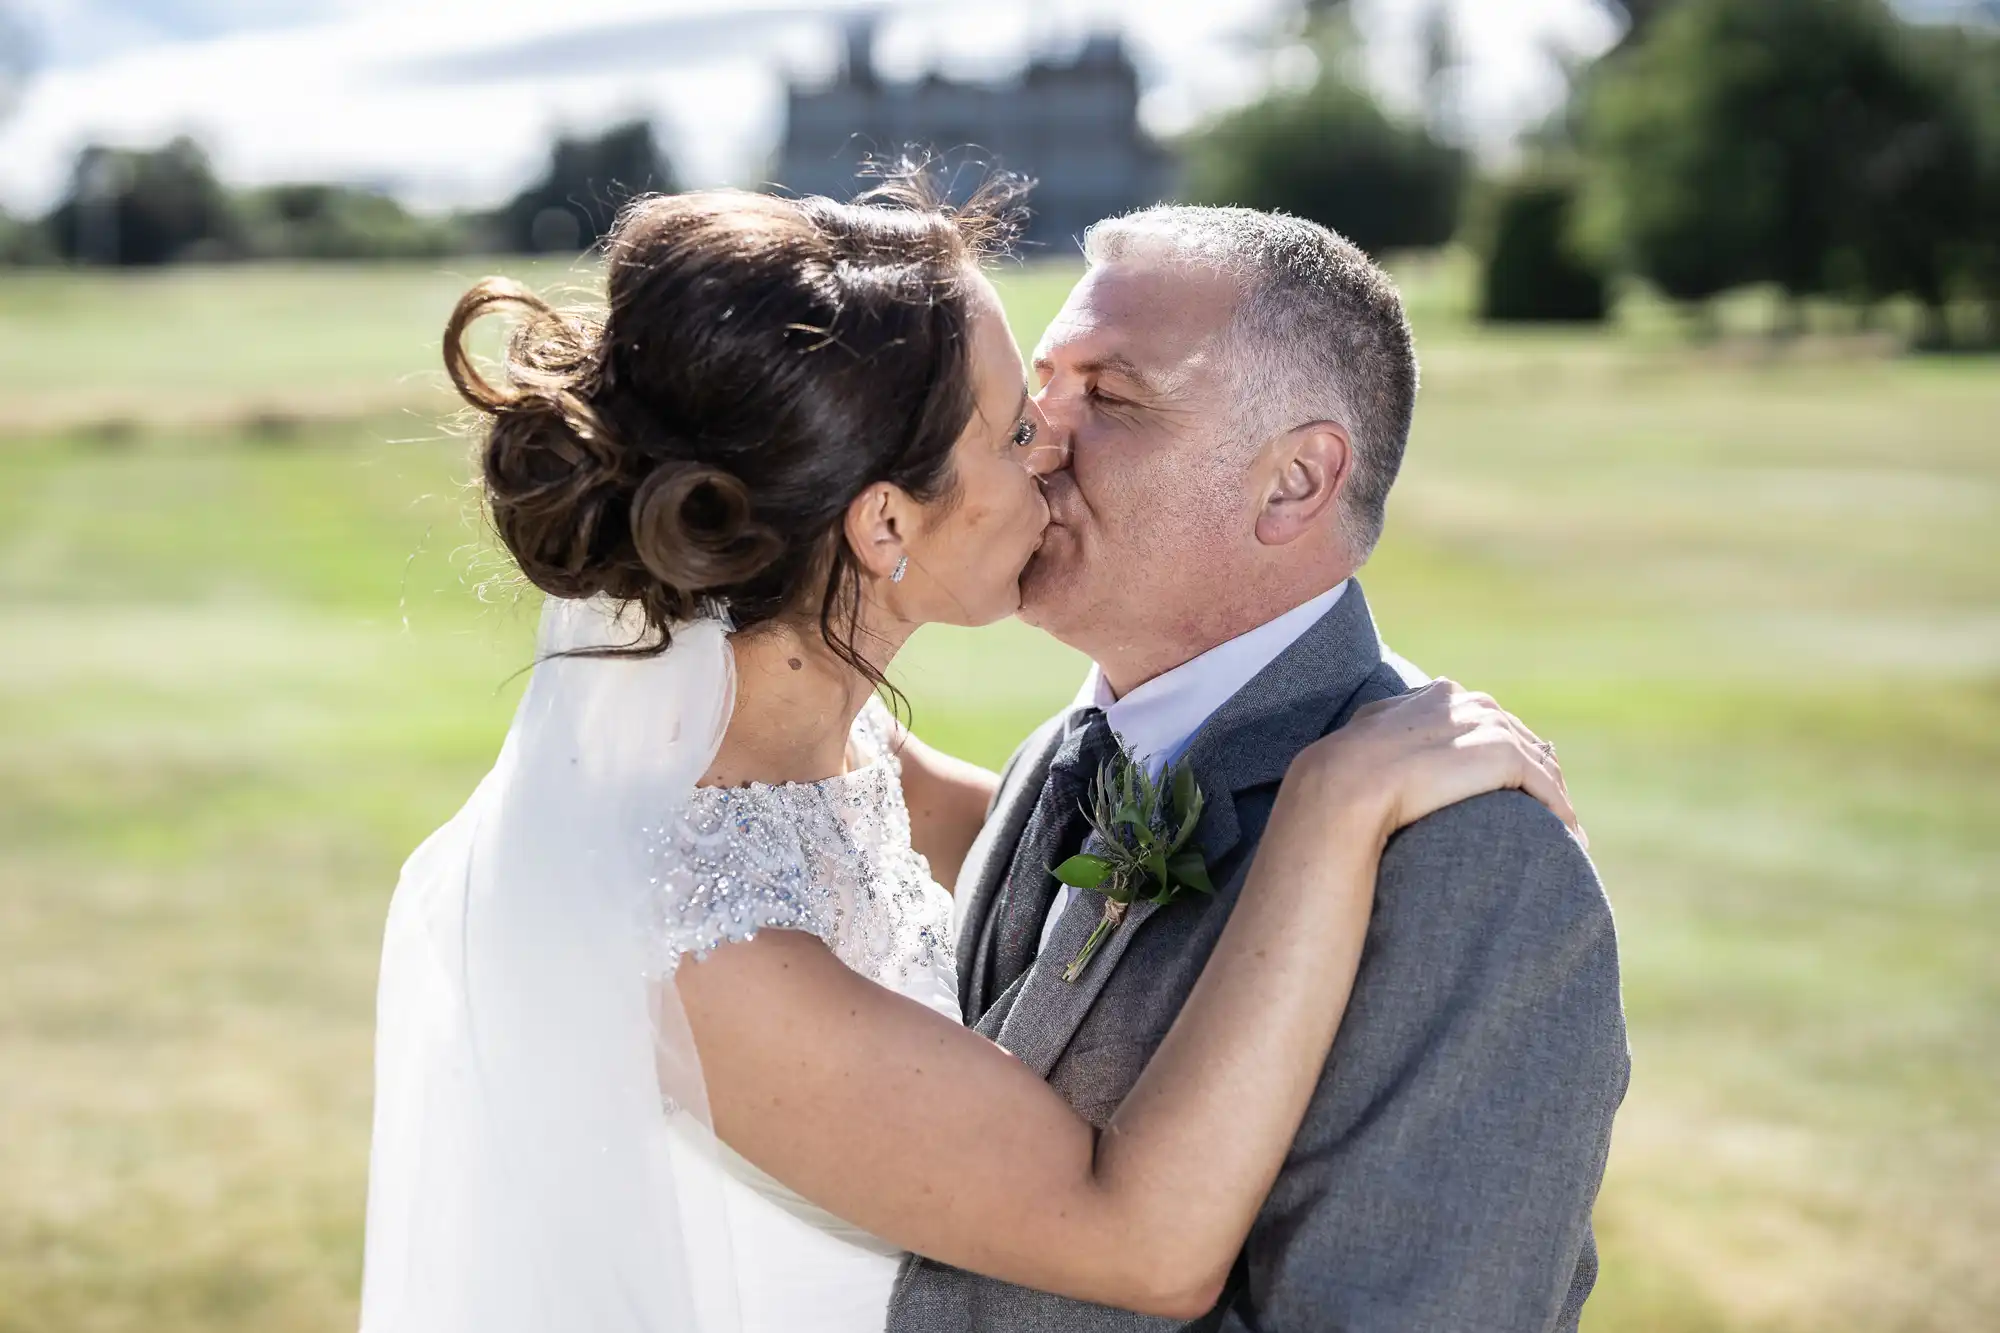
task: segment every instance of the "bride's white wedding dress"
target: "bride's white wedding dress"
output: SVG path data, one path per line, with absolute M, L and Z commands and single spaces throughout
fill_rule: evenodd
M 893 1247 L 816 1207 L 731 1151 L 713 1135 L 700 1057 L 672 980 L 682 962 L 772 928 L 809 931 L 852 969 L 957 1021 L 951 901 L 912 846 L 891 717 L 872 701 L 851 730 L 849 772 L 816 783 L 701 788 L 736 702 L 728 623 L 712 615 L 677 626 L 666 652 L 603 656 L 646 637 L 631 607 L 551 598 L 544 606 L 535 667 L 495 764 L 462 809 L 409 858 L 389 912 L 378 998 L 376 1098 L 361 1325 L 364 1333 L 870 1333 L 883 1327 L 900 1256 Z
M 880 701 L 870 701 L 854 724 L 850 772 L 818 782 L 699 789 L 663 832 L 658 854 L 662 881 L 660 935 L 666 967 L 773 927 L 809 931 L 853 970 L 956 1021 L 960 1019 L 951 935 L 953 902 L 913 847 L 890 717 Z M 728 1220 L 727 1255 L 698 1266 L 694 1275 L 704 1307 L 733 1298 L 744 1333 L 880 1333 L 901 1252 L 809 1202 L 723 1145 L 709 1157 L 677 1140 L 675 1173 L 690 1183 L 720 1167 L 719 1197 Z

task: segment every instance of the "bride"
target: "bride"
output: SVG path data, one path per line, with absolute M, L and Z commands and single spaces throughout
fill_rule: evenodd
M 1036 415 L 1000 302 L 980 267 L 1004 239 L 1003 211 L 985 202 L 950 210 L 900 184 L 854 204 L 722 192 L 648 199 L 627 209 L 608 248 L 608 310 L 596 321 L 556 311 L 519 286 L 489 278 L 463 296 L 444 335 L 448 370 L 485 425 L 482 488 L 493 525 L 524 576 L 547 595 L 534 673 L 495 765 L 462 810 L 407 863 L 390 911 L 383 957 L 362 1327 L 370 1333 L 849 1333 L 882 1328 L 899 1258 L 908 1252 L 1087 1301 L 1190 1320 L 1212 1305 L 1286 1153 L 1322 1068 L 1359 962 L 1380 849 L 1398 826 L 1497 786 L 1523 787 L 1570 820 L 1559 774 L 1519 722 L 1447 682 L 1375 705 L 1292 764 L 1251 872 L 1201 981 L 1136 1086 L 1101 1133 L 1012 1055 L 959 1023 L 949 886 L 979 827 L 996 777 L 919 742 L 878 699 L 890 660 L 923 623 L 984 624 L 1009 616 L 1048 517 L 1037 479 L 1067 461 Z M 519 317 L 498 379 L 481 377 L 464 345 L 469 325 L 499 309 Z

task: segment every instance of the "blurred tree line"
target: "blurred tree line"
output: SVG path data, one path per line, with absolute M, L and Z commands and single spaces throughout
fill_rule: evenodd
M 1451 240 L 1457 230 L 1472 159 L 1456 138 L 1452 84 L 1457 58 L 1445 4 L 1435 0 L 1426 15 L 1427 107 L 1423 119 L 1398 117 L 1387 110 L 1361 80 L 1361 45 L 1345 3 L 1311 0 L 1280 39 L 1280 53 L 1310 71 L 1306 79 L 1288 84 L 1281 74 L 1278 90 L 1201 128 L 1183 143 L 1189 196 L 1198 201 L 1280 210 L 1324 222 L 1369 252 L 1437 247 Z
M 1406 113 L 1390 109 L 1367 86 L 1349 0 L 1300 0 L 1272 35 L 1271 92 L 1191 132 L 1181 144 L 1192 199 L 1286 210 L 1327 223 L 1373 254 L 1467 242 L 1482 258 L 1478 309 L 1489 320 L 1603 320 L 1618 280 L 1638 277 L 1705 326 L 1716 295 L 1756 283 L 1780 293 L 1777 333 L 1801 326 L 1808 302 L 1841 304 L 1863 328 L 1893 299 L 1919 310 L 1921 344 L 2000 343 L 2000 24 L 1909 24 L 1884 0 L 1596 0 L 1619 22 L 1621 38 L 1594 61 L 1563 59 L 1570 92 L 1557 113 L 1522 139 L 1520 161 L 1500 177 L 1481 179 L 1459 93 L 1461 64 L 1449 0 L 1427 0 L 1420 14 L 1422 105 Z M 414 215 L 388 194 L 340 184 L 302 184 L 235 190 L 220 184 L 199 146 L 182 138 L 150 152 L 91 146 L 78 156 L 65 197 L 45 218 L 0 221 L 0 261 L 141 265 L 195 258 L 411 258 L 465 251 L 573 252 L 594 244 L 633 193 L 678 188 L 674 170 L 647 123 L 635 120 L 593 137 L 558 138 L 541 176 L 496 210 L 439 217 Z M 0 20 L 0 115 L 33 54 Z
M 1666 295 L 1697 309 L 1720 292 L 1750 283 L 1770 283 L 1783 295 L 1788 324 L 1797 325 L 1805 298 L 1827 296 L 1849 303 L 1863 320 L 1887 297 L 1910 297 L 1924 313 L 1923 342 L 1940 346 L 1952 340 L 1946 309 L 1955 296 L 1983 303 L 1986 339 L 1999 338 L 2000 150 L 2000 40 L 1988 29 L 1905 25 L 1881 0 L 1681 0 L 1660 17 L 1645 38 L 1599 63 L 1580 89 L 1580 239 L 1595 255 L 1645 276 Z
M 635 120 L 590 137 L 558 137 L 543 174 L 497 210 L 426 217 L 412 212 L 387 193 L 343 184 L 302 183 L 231 190 L 218 179 L 202 147 L 184 136 L 152 151 L 89 146 L 78 155 L 61 201 L 43 218 L 17 221 L 0 214 L 0 262 L 144 266 L 196 260 L 426 258 L 461 252 L 575 252 L 596 243 L 626 200 L 642 192 L 678 189 L 676 177 L 649 124 Z
M 1599 320 L 1607 314 L 1613 275 L 1635 274 L 1703 321 L 1715 295 L 1753 283 L 1781 292 L 1782 331 L 1800 326 L 1807 298 L 1841 301 L 1864 326 L 1884 301 L 1904 297 L 1921 311 L 1921 344 L 2000 343 L 2000 36 L 1991 25 L 1905 23 L 1884 0 L 1599 0 L 1621 22 L 1622 38 L 1596 62 L 1571 64 L 1567 105 L 1524 141 L 1522 164 L 1501 179 L 1477 181 L 1453 91 L 1456 56 L 1447 4 L 1434 0 L 1422 19 L 1426 99 L 1421 115 L 1394 115 L 1362 83 L 1347 3 L 1307 0 L 1285 38 L 1287 54 L 1307 57 L 1312 73 L 1200 128 L 1185 143 L 1192 197 L 1285 210 L 1323 221 L 1371 252 L 1432 247 L 1458 236 L 1482 255 L 1480 310 L 1490 320 Z M 1975 329 L 1953 325 L 1953 306 L 1979 311 Z

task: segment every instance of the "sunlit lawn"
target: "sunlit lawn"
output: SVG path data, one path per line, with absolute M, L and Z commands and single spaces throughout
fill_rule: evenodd
M 2000 365 L 1879 359 L 1806 348 L 1775 358 L 1570 333 L 1497 337 L 1462 325 L 1446 269 L 1416 282 L 1427 386 L 1388 541 L 1364 578 L 1389 639 L 1428 668 L 1490 687 L 1561 746 L 1621 923 L 1636 1072 L 1597 1217 L 1607 1267 L 1587 1325 L 1595 1330 L 1971 1330 L 2000 1324 Z M 460 442 L 439 431 L 432 339 L 472 262 L 446 272 L 400 270 L 184 271 L 143 280 L 0 277 L 0 642 L 0 1331 L 52 1333 L 350 1329 L 358 1284 L 374 949 L 399 860 L 467 791 L 503 732 L 533 620 L 479 534 Z M 902 671 L 924 733 L 989 764 L 1075 688 L 1080 666 L 1066 651 L 1013 625 L 922 637 Z M 1071 276 L 1059 269 L 1009 277 L 1018 333 L 1031 340 Z

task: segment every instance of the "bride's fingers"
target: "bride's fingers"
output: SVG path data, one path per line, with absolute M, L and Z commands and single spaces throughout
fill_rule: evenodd
M 1459 723 L 1469 730 L 1482 726 L 1495 726 L 1511 738 L 1523 762 L 1532 765 L 1551 786 L 1558 799 L 1544 797 L 1540 783 L 1522 787 L 1538 797 L 1571 827 L 1582 844 L 1588 847 L 1588 838 L 1569 798 L 1566 780 L 1553 745 L 1544 741 L 1517 717 L 1503 708 L 1488 694 L 1462 690 L 1453 700 Z
M 1396 738 L 1394 748 L 1413 755 L 1436 746 L 1476 752 L 1479 761 L 1471 772 L 1485 772 L 1492 785 L 1518 788 L 1545 805 L 1587 846 L 1587 837 L 1571 802 L 1562 770 L 1551 747 L 1486 693 L 1470 690 L 1447 678 L 1438 678 L 1404 695 L 1371 703 L 1356 711 L 1355 722 L 1380 720 Z
M 1373 700 L 1356 708 L 1349 725 L 1379 717 L 1393 712 L 1406 729 L 1437 727 L 1449 724 L 1455 702 L 1456 683 L 1440 677 L 1404 693 Z
M 1448 678 L 1439 678 L 1425 687 L 1423 692 L 1431 696 L 1435 706 L 1443 709 L 1454 722 L 1463 725 L 1476 725 L 1486 720 L 1492 702 L 1487 697 Z
M 1566 779 L 1554 745 L 1543 740 L 1512 714 L 1504 714 L 1512 730 L 1533 753 L 1539 765 L 1552 779 L 1562 792 L 1565 803 L 1570 801 Z M 1569 823 L 1583 848 L 1588 849 L 1589 839 L 1571 802 L 1571 815 L 1565 822 Z
M 1564 789 L 1550 777 L 1546 770 L 1524 753 L 1522 761 L 1523 789 L 1550 809 L 1582 841 L 1584 836 L 1578 817 Z
M 1567 792 L 1567 785 L 1556 750 L 1553 744 L 1543 740 L 1515 716 L 1503 711 L 1502 716 L 1512 731 L 1540 757 L 1541 764 Z
M 1536 744 L 1525 740 L 1512 725 L 1495 723 L 1498 743 L 1506 747 L 1521 789 L 1545 805 L 1582 840 L 1584 836 L 1576 813 L 1560 778 L 1552 771 L 1546 754 Z

